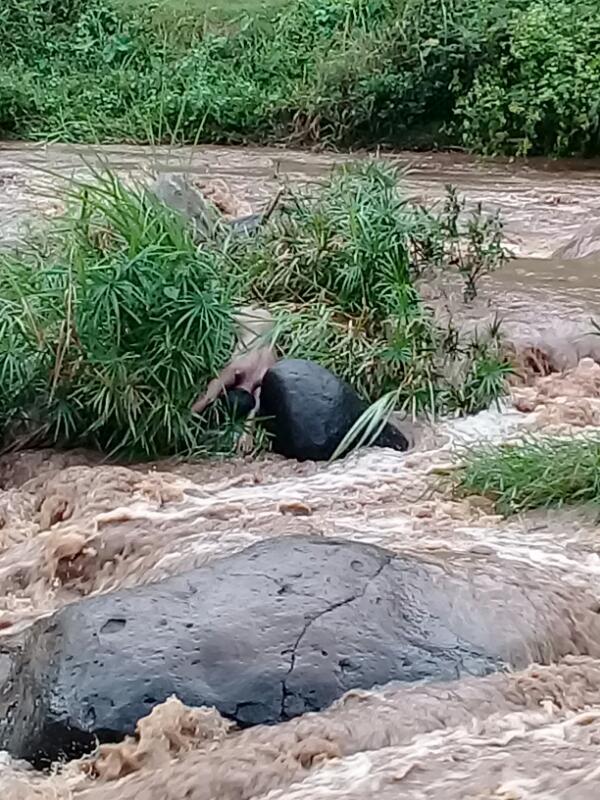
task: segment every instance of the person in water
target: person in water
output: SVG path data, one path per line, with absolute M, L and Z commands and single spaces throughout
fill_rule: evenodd
M 265 373 L 277 362 L 271 346 L 263 346 L 235 356 L 226 366 L 214 380 L 210 381 L 204 394 L 200 395 L 192 406 L 192 412 L 199 415 L 222 394 L 226 394 L 228 390 L 234 389 L 247 392 L 254 398 L 253 408 L 257 407 L 260 396 L 260 389 Z
M 247 308 L 240 311 L 236 316 L 237 338 L 238 342 L 231 360 L 215 379 L 211 380 L 204 393 L 199 396 L 192 406 L 192 413 L 200 414 L 222 395 L 234 395 L 247 412 L 246 419 L 250 422 L 255 416 L 260 404 L 260 388 L 265 374 L 276 362 L 273 346 L 267 342 L 273 327 L 273 319 L 269 312 L 263 309 L 253 309 Z M 248 450 L 252 444 L 252 435 L 249 433 L 241 437 L 239 444 L 240 450 Z M 250 398 L 247 403 L 239 401 L 241 397 Z

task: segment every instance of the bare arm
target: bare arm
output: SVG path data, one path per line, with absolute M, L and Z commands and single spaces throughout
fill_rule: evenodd
M 200 413 L 218 398 L 221 393 L 232 387 L 243 389 L 256 397 L 256 393 L 267 370 L 274 365 L 276 360 L 271 348 L 265 347 L 249 351 L 233 359 L 222 371 L 219 376 L 209 383 L 205 393 L 198 398 L 192 407 L 192 413 Z
M 237 376 L 237 370 L 233 361 L 221 371 L 218 377 L 210 381 L 204 394 L 199 396 L 192 407 L 192 413 L 200 414 L 203 411 L 218 398 L 220 394 L 236 384 Z

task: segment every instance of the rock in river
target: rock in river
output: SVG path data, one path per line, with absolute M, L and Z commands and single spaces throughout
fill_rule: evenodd
M 83 599 L 34 624 L 20 648 L 12 652 L 0 698 L 0 748 L 41 765 L 93 749 L 95 739 L 113 742 L 134 731 L 136 721 L 173 693 L 189 706 L 210 705 L 240 724 L 273 723 L 325 707 L 352 687 L 367 688 L 393 680 L 450 679 L 463 674 L 484 674 L 510 664 L 519 668 L 533 660 L 548 660 L 572 648 L 571 592 L 549 594 L 531 571 L 521 576 L 517 565 L 507 577 L 505 564 L 490 568 L 490 558 L 449 560 L 398 555 L 374 546 L 324 537 L 291 535 L 263 541 L 246 550 L 158 583 Z
M 283 359 L 267 372 L 262 382 L 260 416 L 265 418 L 264 425 L 272 436 L 273 449 L 283 456 L 300 460 L 324 461 L 329 459 L 350 429 L 367 407 L 351 387 L 328 370 L 314 362 L 298 359 Z M 374 444 L 402 451 L 407 449 L 409 443 L 398 429 L 388 423 Z
M 151 193 L 165 205 L 182 215 L 189 224 L 194 238 L 198 241 L 213 238 L 224 224 L 222 217 L 215 207 L 193 183 L 190 177 L 179 173 L 161 173 L 151 188 Z
M 568 242 L 564 244 L 553 253 L 551 257 L 554 260 L 582 260 L 596 257 L 600 251 L 600 224 L 597 220 L 584 223 Z

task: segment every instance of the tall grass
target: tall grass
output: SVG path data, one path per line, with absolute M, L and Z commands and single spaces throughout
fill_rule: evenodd
M 184 220 L 157 202 L 141 187 L 126 188 L 112 174 L 106 173 L 95 182 L 78 188 L 73 210 L 51 234 L 42 249 L 20 254 L 0 254 L 0 292 L 3 319 L 0 329 L 1 427 L 11 439 L 42 440 L 62 444 L 84 444 L 134 456 L 195 450 L 208 431 L 190 420 L 189 410 L 197 385 L 227 359 L 233 343 L 231 312 L 235 288 L 222 268 L 227 252 L 195 247 Z
M 374 444 L 388 423 L 398 403 L 398 392 L 389 392 L 371 404 L 354 423 L 335 449 L 330 458 L 331 463 L 351 451 L 356 450 L 364 446 L 370 446 Z
M 362 396 L 370 401 L 390 392 L 396 393 L 400 408 L 411 414 L 470 413 L 488 406 L 502 391 L 511 368 L 502 355 L 498 328 L 491 326 L 488 335 L 480 338 L 463 335 L 450 323 L 442 325 L 422 300 L 418 283 L 440 279 L 462 287 L 465 300 L 470 300 L 480 277 L 500 267 L 506 258 L 500 221 L 477 210 L 462 223 L 462 204 L 451 189 L 443 207 L 435 211 L 409 204 L 398 189 L 398 175 L 392 170 L 368 163 L 338 171 L 317 198 L 295 193 L 284 203 L 281 213 L 260 238 L 260 246 L 249 250 L 240 262 L 241 271 L 251 276 L 254 298 L 283 309 L 279 327 L 279 339 L 283 352 L 313 358 L 355 385 Z M 289 302 L 294 304 L 295 313 L 289 316 Z
M 316 143 L 341 147 L 378 144 L 417 148 L 452 145 L 488 152 L 567 154 L 599 152 L 597 98 L 600 82 L 597 4 L 589 0 L 304 0 L 265 3 L 259 12 L 253 0 L 209 3 L 202 0 L 143 2 L 126 0 L 4 0 L 0 6 L 0 133 L 13 136 L 74 141 L 175 141 Z
M 0 253 L 0 428 L 5 448 L 37 444 L 84 445 L 122 456 L 141 457 L 230 451 L 236 426 L 219 403 L 198 421 L 189 412 L 195 394 L 226 364 L 233 347 L 233 308 L 253 302 L 270 306 L 276 317 L 276 345 L 280 354 L 315 359 L 352 383 L 369 403 L 392 391 L 399 405 L 412 413 L 468 413 L 486 406 L 501 394 L 509 367 L 502 355 L 496 330 L 485 341 L 465 337 L 451 327 L 441 326 L 419 296 L 418 281 L 439 272 L 467 287 L 466 274 L 475 279 L 503 263 L 499 223 L 475 215 L 466 225 L 459 224 L 455 200 L 437 213 L 408 205 L 397 188 L 397 175 L 382 166 L 370 164 L 337 173 L 318 195 L 289 192 L 280 211 L 256 237 L 221 234 L 196 245 L 186 220 L 157 201 L 143 185 L 124 185 L 112 172 L 97 172 L 90 182 L 70 186 L 68 213 L 25 251 Z
M 572 439 L 538 438 L 529 440 L 523 443 L 478 448 L 467 454 L 463 467 L 457 474 L 456 490 L 461 494 L 482 494 L 492 499 L 500 513 L 516 513 L 540 507 L 559 507 L 564 505 L 600 502 L 600 440 L 596 438 Z

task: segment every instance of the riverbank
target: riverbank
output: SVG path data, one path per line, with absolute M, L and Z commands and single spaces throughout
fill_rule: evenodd
M 43 5 L 33 0 L 11 0 L 3 6 L 0 28 L 7 45 L 0 55 L 0 132 L 4 136 L 86 142 L 159 142 L 274 143 L 331 147 L 383 146 L 416 148 L 457 147 L 488 153 L 567 155 L 600 153 L 597 101 L 600 71 L 596 58 L 600 29 L 596 6 L 583 0 L 567 3 L 542 0 L 427 2 L 423 0 L 302 0 L 295 4 L 234 5 L 233 19 L 198 3 L 147 5 L 104 0 Z

